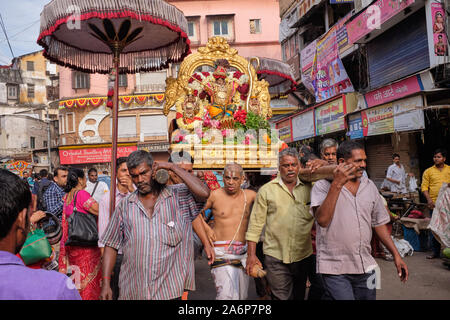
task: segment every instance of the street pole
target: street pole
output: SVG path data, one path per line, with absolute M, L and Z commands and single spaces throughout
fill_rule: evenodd
M 48 141 L 47 145 L 48 149 L 48 158 L 49 168 L 49 172 L 52 172 L 52 168 L 51 153 L 51 138 L 50 121 L 48 107 L 47 105 L 46 107 L 46 119 L 47 125 Z

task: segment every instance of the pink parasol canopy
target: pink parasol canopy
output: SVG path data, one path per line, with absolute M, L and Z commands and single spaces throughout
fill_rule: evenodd
M 160 70 L 168 67 L 169 63 L 179 62 L 190 53 L 190 42 L 187 35 L 187 21 L 182 12 L 175 7 L 162 0 L 53 0 L 45 6 L 41 14 L 40 34 L 37 41 L 44 49 L 44 56 L 51 61 L 63 66 L 84 72 L 108 74 L 112 71 L 115 78 L 114 93 L 112 113 L 113 125 L 112 129 L 111 190 L 116 190 L 116 164 L 117 152 L 119 71 L 123 73 L 131 73 Z M 115 192 L 110 192 L 110 216 L 113 212 L 115 207 Z
M 115 31 L 120 36 L 132 36 L 133 30 L 141 30 L 127 46 L 122 49 L 120 57 L 120 68 L 128 73 L 159 70 L 167 67 L 169 63 L 180 62 L 190 51 L 190 42 L 187 35 L 187 21 L 183 14 L 180 10 L 164 1 L 158 0 L 54 0 L 45 6 L 41 14 L 40 34 L 37 41 L 44 49 L 44 56 L 53 62 L 80 71 L 92 73 L 107 73 L 111 72 L 113 54 L 110 47 L 94 32 L 93 27 L 103 32 L 105 19 L 110 20 L 115 30 L 105 30 L 104 34 L 113 38 Z M 122 23 L 127 20 L 131 21 L 130 29 L 123 29 L 124 33 L 120 34 Z
M 269 92 L 272 97 L 276 97 L 287 94 L 295 90 L 296 85 L 291 67 L 287 64 L 279 60 L 261 57 L 257 57 L 257 60 L 259 60 L 259 67 L 257 70 L 258 80 L 266 80 L 269 84 Z

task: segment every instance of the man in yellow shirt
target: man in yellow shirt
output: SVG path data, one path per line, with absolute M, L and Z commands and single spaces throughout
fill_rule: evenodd
M 425 170 L 423 174 L 421 189 L 427 199 L 428 207 L 433 210 L 441 187 L 443 183 L 450 183 L 450 166 L 445 164 L 446 158 L 446 153 L 447 153 L 445 149 L 437 149 L 434 153 L 433 160 L 435 165 Z M 432 235 L 432 242 L 433 254 L 427 257 L 428 259 L 439 258 L 440 254 L 440 244 Z
M 280 152 L 279 157 L 279 173 L 276 179 L 271 181 L 260 188 L 251 213 L 246 238 L 248 244 L 247 273 L 249 273 L 253 266 L 261 263 L 256 256 L 256 247 L 264 226 L 266 227 L 263 248 L 268 281 L 271 289 L 273 298 L 277 300 L 304 300 L 308 268 L 312 262 L 312 256 L 311 230 L 314 220 L 309 211 L 311 184 L 300 181 L 298 177 L 300 166 L 298 152 L 291 147 Z

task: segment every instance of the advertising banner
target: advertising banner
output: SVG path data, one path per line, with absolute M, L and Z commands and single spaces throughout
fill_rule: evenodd
M 75 164 L 94 163 L 100 163 L 111 162 L 112 147 L 104 147 L 102 148 L 95 148 L 73 149 L 59 149 L 60 163 L 63 165 Z M 118 146 L 117 157 L 126 157 L 132 152 L 137 150 L 137 146 Z
M 336 34 L 336 30 L 332 29 L 321 39 L 317 41 L 316 51 L 312 71 L 312 83 L 315 90 L 316 102 L 324 101 L 342 93 L 354 92 L 354 89 L 339 56 Z
M 329 133 L 338 131 L 345 130 L 345 114 L 343 98 L 341 98 L 325 104 L 315 109 L 315 117 L 316 135 L 321 135 Z
M 312 110 L 307 112 L 300 114 L 292 118 L 292 131 L 293 141 L 303 140 L 315 136 L 314 119 L 314 111 Z
M 355 43 L 369 33 L 378 28 L 385 22 L 400 12 L 414 3 L 414 0 L 379 0 L 368 7 L 354 19 L 347 24 L 347 30 L 350 43 Z
M 316 50 L 317 40 L 315 40 L 312 42 L 302 50 L 301 51 L 300 55 L 301 59 L 301 67 L 302 73 L 306 73 L 307 71 L 308 70 L 312 68 L 314 59 L 315 52 Z
M 431 9 L 433 28 L 434 52 L 436 56 L 446 56 L 448 53 L 448 45 L 446 32 L 445 27 L 445 14 L 444 9 L 441 3 L 432 2 L 431 5 Z
M 394 132 L 394 115 L 392 102 L 381 106 L 361 111 L 362 124 L 363 128 L 363 135 L 368 136 L 384 134 Z

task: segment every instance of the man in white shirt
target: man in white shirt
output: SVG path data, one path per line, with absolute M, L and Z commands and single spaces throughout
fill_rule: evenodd
M 103 197 L 109 190 L 109 189 L 106 183 L 101 181 L 98 181 L 98 174 L 96 169 L 95 168 L 91 168 L 88 172 L 88 179 L 85 190 L 86 191 L 99 203 Z
M 404 167 L 400 163 L 400 156 L 394 152 L 393 157 L 393 164 L 388 168 L 386 178 L 387 181 L 390 182 L 390 191 L 397 193 L 407 193 L 406 184 L 405 185 L 406 177 L 406 173 Z

